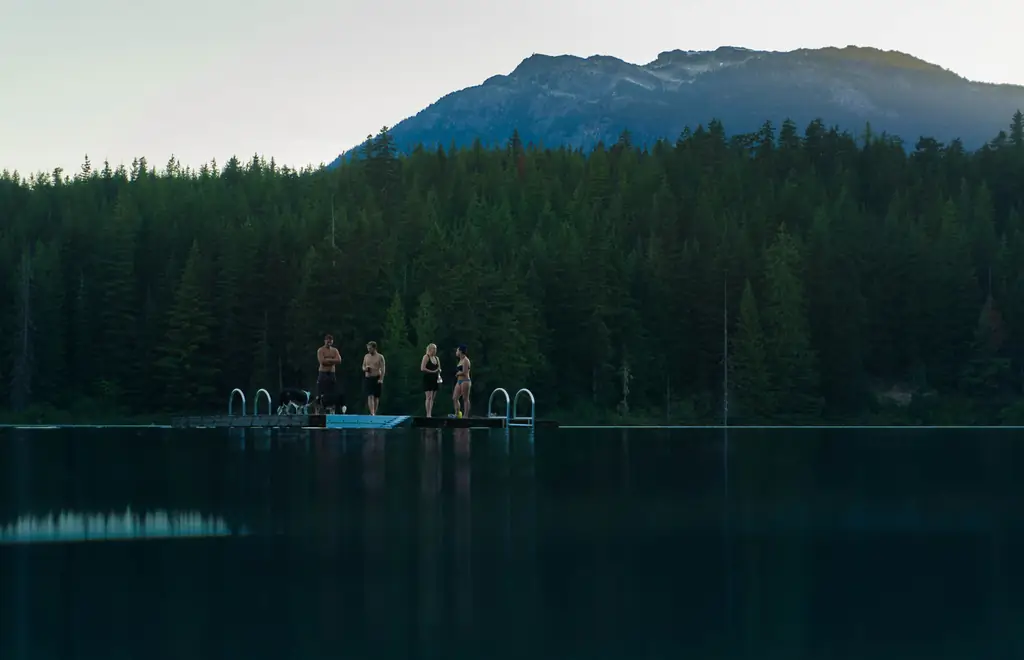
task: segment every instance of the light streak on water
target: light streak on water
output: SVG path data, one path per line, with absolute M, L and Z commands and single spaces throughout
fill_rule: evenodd
M 247 534 L 246 530 L 231 531 L 224 519 L 213 516 L 205 516 L 197 511 L 169 511 L 159 510 L 134 514 L 129 506 L 123 513 L 86 513 L 62 510 L 58 513 L 40 516 L 30 515 L 20 516 L 11 523 L 0 525 L 0 544 L 96 541 L 183 538 L 222 537 Z

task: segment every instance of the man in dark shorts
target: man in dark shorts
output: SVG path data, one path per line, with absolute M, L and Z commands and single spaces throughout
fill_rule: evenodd
M 340 352 L 333 345 L 333 335 L 327 334 L 324 338 L 324 345 L 318 349 L 317 356 L 319 367 L 317 382 L 317 397 L 322 408 L 335 408 L 340 404 L 342 414 L 348 411 L 337 391 L 336 367 L 341 361 Z
M 386 369 L 384 356 L 377 351 L 377 345 L 373 340 L 367 343 L 367 353 L 364 357 L 362 366 L 364 375 L 364 388 L 367 398 L 367 403 L 370 415 L 376 415 L 382 390 L 382 384 Z

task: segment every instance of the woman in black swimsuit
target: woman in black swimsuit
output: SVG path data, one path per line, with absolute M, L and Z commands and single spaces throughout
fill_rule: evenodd
M 423 377 L 423 390 L 425 398 L 426 417 L 431 417 L 434 403 L 441 379 L 439 360 L 436 354 L 437 348 L 435 344 L 431 343 L 426 347 L 426 351 L 421 361 L 420 369 Z

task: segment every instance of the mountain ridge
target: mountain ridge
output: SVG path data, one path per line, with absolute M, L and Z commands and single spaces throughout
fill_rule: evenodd
M 640 143 L 676 138 L 685 127 L 695 128 L 717 118 L 729 134 L 752 132 L 769 120 L 776 124 L 791 118 L 801 129 L 815 119 L 855 134 L 869 124 L 874 132 L 896 135 L 912 146 L 923 135 L 947 142 L 959 138 L 970 149 L 979 147 L 1005 127 L 1005 118 L 1024 106 L 1024 86 L 971 80 L 953 71 L 904 52 L 850 44 L 846 47 L 802 48 L 786 51 L 765 51 L 726 45 L 710 51 L 666 50 L 646 64 L 634 64 L 611 55 L 530 54 L 509 73 L 492 75 L 479 84 L 453 91 L 389 129 L 399 151 L 407 152 L 420 143 L 429 148 L 470 145 L 478 138 L 482 144 L 503 144 L 515 129 L 524 142 L 553 147 L 591 148 L 599 142 L 612 140 L 625 129 Z M 358 153 L 362 143 L 339 156 L 331 166 Z

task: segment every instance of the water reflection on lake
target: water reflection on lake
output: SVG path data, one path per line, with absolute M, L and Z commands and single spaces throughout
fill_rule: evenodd
M 715 430 L 503 431 L 466 430 L 266 431 L 77 430 L 0 430 L 0 658 L 503 658 L 965 658 L 1024 658 L 1021 491 L 1018 485 L 1023 454 L 1014 431 L 771 431 Z
M 155 511 L 140 515 L 132 513 L 130 507 L 123 513 L 83 513 L 64 510 L 46 515 L 22 515 L 9 524 L 0 525 L 0 543 L 25 543 L 187 538 L 231 535 L 232 531 L 222 519 L 205 516 L 198 512 L 177 512 Z

